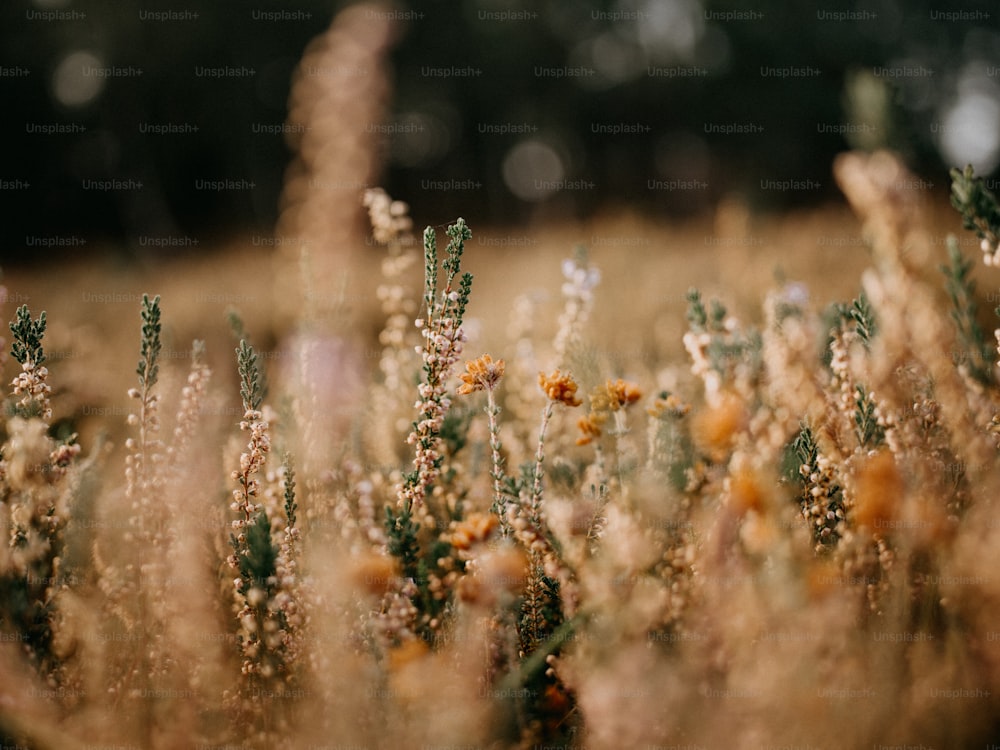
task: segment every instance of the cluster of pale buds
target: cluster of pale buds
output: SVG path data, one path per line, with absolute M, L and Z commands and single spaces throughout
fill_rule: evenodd
M 1000 266 L 1000 242 L 995 241 L 991 242 L 989 238 L 982 238 L 980 245 L 981 250 L 983 253 L 983 261 L 986 266 Z
M 51 388 L 46 382 L 48 371 L 45 366 L 37 367 L 30 360 L 22 363 L 22 372 L 17 375 L 11 383 L 14 396 L 23 396 L 19 404 L 26 408 L 32 401 L 36 401 L 40 408 L 40 416 L 46 420 L 51 419 L 52 413 L 49 403 L 49 396 L 51 392 Z
M 366 190 L 363 197 L 363 205 L 368 209 L 370 221 L 372 225 L 374 239 L 381 244 L 387 244 L 408 233 L 412 228 L 412 221 L 408 215 L 409 207 L 405 202 L 391 199 L 385 191 L 379 188 Z

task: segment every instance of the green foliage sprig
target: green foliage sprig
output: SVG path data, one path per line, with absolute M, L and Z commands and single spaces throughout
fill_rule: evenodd
M 869 347 L 878 330 L 874 312 L 866 295 L 862 292 L 847 311 L 847 316 L 854 322 L 856 332 L 867 350 Z
M 297 519 L 297 509 L 295 473 L 291 455 L 287 453 L 283 457 L 282 465 L 284 469 L 283 488 L 284 507 L 289 529 L 295 527 Z
M 15 321 L 8 324 L 13 335 L 12 348 L 12 357 L 22 365 L 28 363 L 37 367 L 45 363 L 45 356 L 42 345 L 42 341 L 46 328 L 46 312 L 42 311 L 36 321 L 32 321 L 28 305 L 22 305 L 17 309 Z
M 875 411 L 875 402 L 871 394 L 867 392 L 863 386 L 857 384 L 856 389 L 857 395 L 856 399 L 855 420 L 856 432 L 860 445 L 865 448 L 876 448 L 884 442 L 885 434 L 882 426 L 878 423 Z
M 258 356 L 253 347 L 245 339 L 241 339 L 239 345 L 236 349 L 238 369 L 241 384 L 240 393 L 245 410 L 258 411 L 263 399 L 263 380 L 258 361 Z
M 835 548 L 840 536 L 839 526 L 845 518 L 845 511 L 842 490 L 828 470 L 821 466 L 819 459 L 819 448 L 812 430 L 806 425 L 802 425 L 800 431 L 792 443 L 792 449 L 799 463 L 798 473 L 802 483 L 802 488 L 799 500 L 801 513 L 808 523 L 818 552 L 830 551 Z
M 985 335 L 978 321 L 978 307 L 975 296 L 976 286 L 970 274 L 973 263 L 962 256 L 955 236 L 949 236 L 947 242 L 949 258 L 949 263 L 940 267 L 945 277 L 946 289 L 952 304 L 951 317 L 956 327 L 960 341 L 965 350 L 955 358 L 966 364 L 969 374 L 979 382 L 987 385 L 995 383 L 993 371 L 991 347 L 987 343 Z
M 244 582 L 245 591 L 256 585 L 266 589 L 268 579 L 274 576 L 278 548 L 272 541 L 269 521 L 264 510 L 260 510 L 245 527 L 245 542 L 241 544 L 235 536 L 231 535 L 230 542 L 237 556 L 239 573 Z
M 965 229 L 974 231 L 979 238 L 986 241 L 995 249 L 1000 238 L 1000 207 L 995 196 L 986 188 L 982 178 L 975 176 L 973 167 L 968 165 L 962 170 L 953 167 L 949 173 L 952 179 L 951 190 L 951 203 L 961 215 Z
M 708 329 L 708 315 L 701 298 L 700 290 L 691 287 L 686 294 L 685 298 L 688 303 L 688 307 L 686 317 L 694 332 L 700 332 Z
M 161 331 L 160 314 L 160 295 L 155 296 L 151 301 L 147 294 L 143 294 L 141 315 L 142 323 L 141 354 L 136 371 L 139 378 L 140 386 L 146 389 L 151 388 L 158 380 L 159 357 L 161 349 L 160 335 Z
M 745 366 L 752 375 L 758 373 L 762 365 L 763 340 L 759 332 L 752 330 L 747 331 L 729 330 L 726 325 L 727 309 L 721 301 L 712 299 L 707 310 L 699 290 L 691 287 L 686 295 L 688 307 L 686 316 L 692 332 L 698 334 L 708 333 L 710 337 L 704 352 L 712 369 L 721 374 L 731 373 L 739 366 Z
M 13 407 L 13 413 L 24 418 L 40 417 L 43 421 L 48 422 L 52 415 L 49 397 L 52 389 L 47 383 L 48 370 L 43 364 L 46 358 L 42 344 L 42 340 L 46 327 L 46 314 L 43 310 L 36 321 L 32 320 L 28 307 L 23 304 L 16 312 L 15 320 L 9 324 L 13 336 L 12 347 L 12 355 L 22 366 L 21 371 L 11 383 L 14 397 L 21 397 Z

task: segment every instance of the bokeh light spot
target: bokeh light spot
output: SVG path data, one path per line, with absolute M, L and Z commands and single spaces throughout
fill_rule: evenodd
M 565 168 L 562 160 L 554 148 L 539 139 L 529 139 L 516 144 L 505 156 L 502 167 L 502 173 L 505 184 L 514 195 L 522 200 L 533 202 L 541 201 L 559 190 L 559 183 L 565 179 Z
M 960 167 L 970 163 L 981 174 L 990 174 L 1000 163 L 1000 87 L 977 78 L 967 78 L 959 88 L 959 97 L 944 111 L 938 135 L 939 148 L 946 162 Z
M 52 76 L 52 89 L 54 98 L 63 106 L 78 108 L 86 106 L 99 96 L 103 90 L 105 79 L 102 74 L 105 66 L 104 61 L 92 51 L 79 50 L 67 54 L 58 65 Z

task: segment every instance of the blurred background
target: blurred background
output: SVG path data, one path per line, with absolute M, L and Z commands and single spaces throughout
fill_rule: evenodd
M 995 175 L 1000 158 L 1000 17 L 996 2 L 865 0 L 794 5 L 774 0 L 730 4 L 695 0 L 424 0 L 365 11 L 393 28 L 388 62 L 393 90 L 383 119 L 359 124 L 377 145 L 379 183 L 412 205 L 418 223 L 442 223 L 462 213 L 492 227 L 579 218 L 626 208 L 653 217 L 705 216 L 723 199 L 733 196 L 759 212 L 822 204 L 836 197 L 829 163 L 840 150 L 888 146 L 902 152 L 922 182 L 915 187 L 946 194 L 945 169 L 970 162 L 984 175 Z M 205 253 L 221 236 L 274 231 L 296 134 L 288 123 L 290 83 L 309 41 L 323 33 L 346 3 L 314 0 L 146 3 L 117 0 L 7 0 L 0 9 L 0 98 L 3 102 L 0 177 L 3 222 L 0 261 L 7 264 L 111 247 L 125 259 L 140 253 Z

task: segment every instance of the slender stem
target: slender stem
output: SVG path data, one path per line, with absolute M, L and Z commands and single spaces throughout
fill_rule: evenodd
M 599 443 L 595 440 L 594 445 L 594 460 L 593 464 L 595 471 L 599 487 L 607 484 L 607 479 L 603 449 Z
M 494 499 L 493 508 L 499 519 L 503 535 L 508 536 L 510 532 L 509 524 L 506 517 L 506 508 L 505 495 L 502 485 L 503 476 L 502 459 L 500 452 L 501 446 L 497 416 L 501 409 L 497 406 L 493 388 L 487 388 L 487 404 L 486 411 L 489 423 L 490 443 L 492 458 L 492 469 L 491 473 L 493 480 Z
M 624 408 L 619 408 L 614 412 L 615 426 L 614 441 L 615 439 L 615 451 L 616 455 L 615 460 L 619 483 L 619 490 L 623 498 L 627 495 L 627 484 L 624 480 L 623 464 L 625 463 L 626 453 L 625 449 L 624 438 L 628 431 L 625 410 Z
M 541 637 L 542 626 L 541 599 L 542 577 L 542 567 L 541 556 L 537 550 L 531 549 L 530 556 L 528 581 L 525 591 L 524 613 L 521 640 L 521 645 L 524 656 L 533 653 L 537 647 Z
M 543 464 L 544 460 L 544 443 L 548 425 L 554 410 L 554 402 L 549 399 L 543 409 L 535 458 L 534 480 L 530 508 L 532 523 L 537 527 L 540 522 L 540 510 L 542 494 L 542 481 L 544 470 Z
M 597 504 L 587 532 L 586 538 L 590 541 L 595 541 L 598 529 L 607 500 L 606 496 L 607 480 L 605 472 L 605 468 L 603 451 L 600 444 L 595 444 L 595 453 L 594 466 L 596 470 L 598 481 L 597 487 L 595 488 Z

